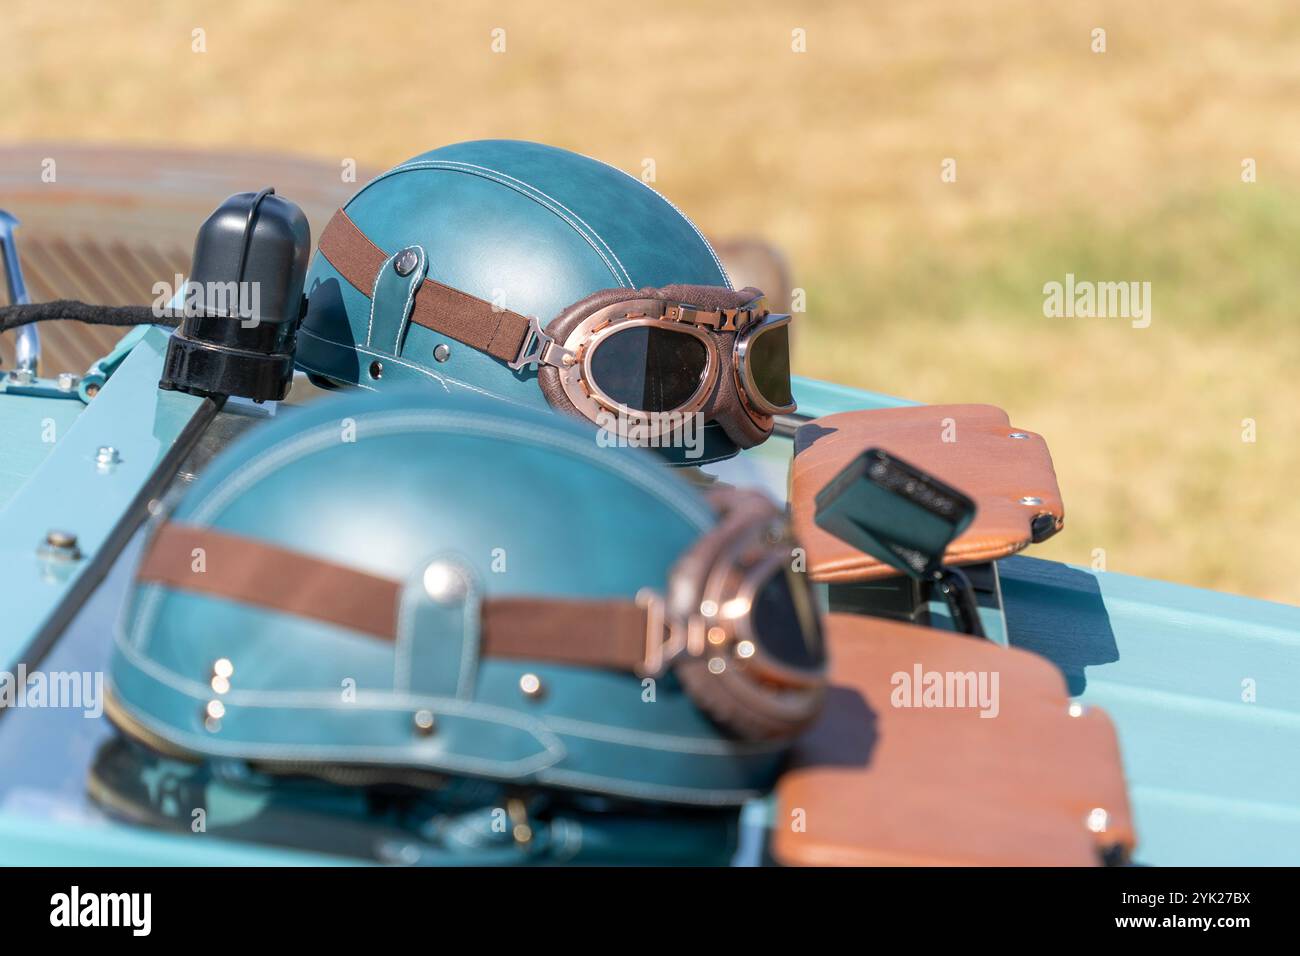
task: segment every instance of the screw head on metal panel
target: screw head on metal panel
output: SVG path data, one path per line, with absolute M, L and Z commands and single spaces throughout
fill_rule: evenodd
M 79 548 L 77 536 L 73 533 L 61 530 L 53 529 L 48 532 L 39 550 L 41 556 L 49 559 L 70 561 L 80 559 L 82 555 Z

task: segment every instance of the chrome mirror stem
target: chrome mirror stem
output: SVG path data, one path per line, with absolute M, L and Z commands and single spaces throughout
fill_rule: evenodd
M 14 235 L 14 228 L 19 224 L 19 220 L 4 210 L 0 210 L 0 246 L 3 252 L 9 304 L 30 304 L 30 298 L 25 285 Z M 16 362 L 15 371 L 21 375 L 28 372 L 33 377 L 38 374 L 40 355 L 40 340 L 36 325 L 29 324 L 16 329 Z

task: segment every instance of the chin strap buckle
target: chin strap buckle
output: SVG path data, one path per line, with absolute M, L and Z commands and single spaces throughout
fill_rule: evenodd
M 529 325 L 515 359 L 507 362 L 508 367 L 517 371 L 525 367 L 536 367 L 540 365 L 548 365 L 561 368 L 567 364 L 565 360 L 572 357 L 572 353 L 557 344 L 554 339 L 542 327 L 535 315 L 528 318 Z

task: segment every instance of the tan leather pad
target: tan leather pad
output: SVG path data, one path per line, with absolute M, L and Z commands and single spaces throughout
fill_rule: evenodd
M 1022 550 L 1033 540 L 1032 521 L 1040 513 L 1053 516 L 1047 531 L 1052 534 L 1063 525 L 1064 510 L 1049 451 L 1042 436 L 1013 427 L 1005 412 L 995 406 L 973 404 L 919 406 L 840 413 L 807 422 L 796 433 L 790 498 L 796 534 L 807 550 L 810 572 L 817 581 L 852 582 L 897 575 L 897 571 L 815 525 L 815 495 L 862 452 L 874 446 L 923 469 L 975 499 L 978 509 L 972 524 L 948 547 L 946 563 L 957 565 L 995 560 Z M 1041 498 L 1041 504 L 1022 504 L 1022 498 Z M 1010 438 L 1013 432 L 1027 437 Z
M 1100 849 L 1118 845 L 1130 851 L 1135 841 L 1116 737 L 1107 715 L 1093 708 L 1071 717 L 1064 681 L 1052 663 L 1030 653 L 947 632 L 860 616 L 831 614 L 826 621 L 833 684 L 823 716 L 796 746 L 790 768 L 778 783 L 772 854 L 785 865 L 1096 865 Z M 897 706 L 896 696 L 910 690 L 895 674 L 930 673 L 996 674 L 996 715 L 982 718 L 978 697 L 966 707 Z

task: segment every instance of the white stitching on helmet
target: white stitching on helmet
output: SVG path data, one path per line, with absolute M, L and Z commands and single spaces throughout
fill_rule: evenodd
M 535 187 L 495 170 L 471 164 L 448 160 L 427 160 L 409 163 L 396 167 L 372 181 L 367 187 L 380 179 L 402 172 L 423 169 L 439 169 L 479 176 L 496 182 L 524 195 L 547 208 L 563 219 L 590 244 L 622 287 L 635 288 L 629 273 L 605 240 L 580 217 L 557 200 Z
M 409 322 L 412 301 L 421 282 L 413 280 L 417 277 L 423 278 L 423 273 L 420 267 L 424 265 L 425 255 L 423 247 L 418 246 L 420 263 L 407 280 L 408 290 L 401 318 L 399 322 L 394 347 L 394 355 L 400 346 L 404 330 Z M 372 287 L 366 341 L 367 346 L 372 345 L 372 341 L 378 286 L 387 269 L 403 250 L 399 250 L 387 258 L 377 273 Z M 313 338 L 321 338 L 313 334 Z
M 607 470 L 617 472 L 703 530 L 712 524 L 707 508 L 692 509 L 670 498 L 637 469 L 611 455 L 599 453 L 572 436 L 554 435 L 546 441 L 524 427 L 475 414 L 401 411 L 359 415 L 381 434 L 448 431 L 475 434 L 492 434 L 567 451 Z M 197 523 L 208 519 L 253 483 L 334 440 L 336 427 L 331 423 L 297 436 L 266 451 L 247 468 L 221 484 L 191 519 Z M 136 667 L 177 692 L 201 701 L 209 695 L 206 686 L 179 676 L 146 656 L 141 649 L 153 624 L 165 589 L 148 586 L 130 630 L 141 650 L 132 647 L 122 620 L 115 629 L 115 642 L 125 657 Z M 567 722 L 570 734 L 623 742 L 653 749 L 708 753 L 708 743 L 690 743 L 688 738 L 618 729 L 572 720 Z M 227 698 L 233 706 L 337 706 L 337 695 L 330 691 L 274 693 L 232 690 Z M 366 709 L 411 708 L 412 702 L 447 712 L 446 699 L 392 694 L 367 695 Z M 343 753 L 351 751 L 322 746 L 318 749 L 275 745 L 236 745 L 235 755 Z M 514 712 L 484 704 L 459 702 L 485 715 L 492 709 L 517 717 Z M 221 751 L 214 741 L 205 739 L 193 749 Z M 159 732 L 165 739 L 178 740 L 176 733 Z M 444 760 L 445 766 L 453 766 L 454 760 Z
M 539 781 L 580 786 L 591 791 L 618 795 L 669 798 L 677 802 L 713 806 L 738 803 L 757 795 L 756 789 L 740 789 L 692 788 L 644 783 L 634 783 L 584 772 L 548 769 L 568 755 L 561 740 L 555 738 L 561 754 L 552 761 L 546 761 L 553 753 L 549 748 L 541 753 L 516 761 L 494 761 L 439 753 L 435 767 L 509 777 L 534 773 Z M 130 712 L 133 719 L 157 736 L 196 753 L 211 752 L 243 759 L 317 760 L 324 756 L 350 759 L 359 764 L 386 767 L 392 765 L 381 758 L 388 752 L 411 753 L 411 744 L 351 746 L 226 743 L 210 737 L 202 737 L 161 724 L 127 704 L 110 679 L 109 685 L 120 704 Z
M 678 207 L 669 199 L 649 184 L 618 167 L 594 157 L 579 154 L 592 161 L 600 164 L 625 175 L 653 193 L 672 208 L 683 220 L 687 222 L 708 251 L 723 278 L 725 286 L 730 290 L 734 291 L 734 286 L 720 259 L 707 239 L 693 221 Z
M 673 202 L 653 187 L 624 170 L 605 161 L 585 154 L 575 153 L 577 155 L 623 174 L 650 191 L 666 203 L 687 222 L 706 248 L 718 269 L 727 288 L 734 291 L 734 285 L 712 246 L 697 225 Z M 380 174 L 369 181 L 349 200 L 349 204 L 374 184 L 404 169 L 424 168 L 426 164 L 457 162 L 448 160 L 426 160 L 418 163 L 413 162 L 399 166 Z
M 448 379 L 426 368 L 404 361 L 400 357 L 375 351 L 358 344 L 346 344 L 322 337 L 305 328 L 299 328 L 299 333 L 326 344 L 332 345 L 350 352 L 355 351 L 409 368 L 438 382 L 449 395 L 452 391 L 447 385 Z M 300 361 L 295 355 L 295 364 L 304 369 L 331 379 L 330 374 Z M 355 383 L 348 382 L 352 386 L 374 392 L 380 391 L 374 387 L 359 382 Z M 463 385 L 467 388 L 475 388 L 465 383 L 461 383 L 457 380 L 451 380 Z M 510 402 L 509 398 L 500 400 Z M 492 393 L 482 392 L 488 395 Z
M 371 434 L 457 432 L 510 438 L 529 444 L 561 450 L 621 476 L 670 508 L 700 531 L 712 526 L 712 515 L 704 506 L 693 507 L 672 497 L 643 471 L 618 455 L 611 455 L 572 436 L 557 434 L 542 437 L 533 429 L 479 414 L 438 409 L 423 411 L 401 410 L 355 415 L 357 422 L 366 421 L 378 431 Z M 219 485 L 188 519 L 197 523 L 209 523 L 228 502 L 268 474 L 336 441 L 337 426 L 332 422 L 295 436 L 269 449 Z
M 550 750 L 567 751 L 557 737 L 555 749 L 545 742 L 545 737 L 560 734 L 652 750 L 703 755 L 735 754 L 752 757 L 782 750 L 780 742 L 739 743 L 606 726 L 572 718 L 554 717 L 538 718 L 496 705 L 437 695 L 412 694 L 407 690 L 361 692 L 354 701 L 342 706 L 334 690 L 277 692 L 232 689 L 222 698 L 234 706 L 255 708 L 300 707 L 319 709 L 412 710 L 423 707 L 439 713 L 475 716 L 510 715 L 505 722 L 534 735 Z M 143 650 L 143 637 L 153 625 L 159 599 L 168 593 L 162 586 L 149 586 L 151 599 L 134 622 L 130 641 L 123 628 L 115 628 L 114 641 L 132 666 L 177 693 L 201 703 L 212 697 L 207 685 L 184 677 L 158 663 Z
M 535 185 L 516 178 L 502 171 L 479 165 L 450 160 L 436 161 L 449 167 L 467 168 L 500 177 L 533 192 L 562 209 L 575 219 L 602 245 L 618 266 L 628 287 L 635 288 L 635 284 L 626 268 L 611 245 L 588 223 L 579 215 L 557 199 Z
M 315 334 L 302 327 L 299 332 L 324 343 L 349 351 L 357 351 L 369 356 L 405 367 L 434 380 L 443 387 L 444 392 L 451 394 L 453 390 L 448 383 L 498 401 L 533 412 L 539 412 L 538 408 L 489 391 L 457 378 L 441 375 L 426 368 L 403 360 L 397 356 L 368 349 L 361 345 L 341 343 Z M 330 374 L 294 358 L 299 367 L 327 378 L 333 378 Z M 359 382 L 355 383 L 349 382 L 349 387 L 354 387 L 373 392 L 380 392 L 377 388 Z
M 116 684 L 110 680 L 109 686 L 118 702 L 131 713 L 132 718 L 158 737 L 196 753 L 212 753 L 245 759 L 318 760 L 325 756 L 373 766 L 391 766 L 390 762 L 379 758 L 387 752 L 408 753 L 415 749 L 411 743 L 388 744 L 374 743 L 358 746 L 327 744 L 282 744 L 239 742 L 228 743 L 217 738 L 202 736 L 160 723 L 130 706 L 116 690 Z M 522 726 L 532 718 L 492 705 L 473 704 L 466 710 L 497 711 L 507 724 L 531 734 L 544 749 L 528 757 L 510 761 L 494 760 L 440 752 L 432 765 L 440 768 L 500 776 L 514 776 L 534 773 L 566 757 L 567 751 L 560 739 L 538 722 L 536 729 Z M 368 705 L 364 709 L 404 711 L 424 708 L 440 714 L 487 720 L 491 718 L 456 712 L 455 708 L 448 707 L 449 699 L 412 697 L 396 700 L 390 704 Z M 349 708 L 360 708 L 359 698 Z M 293 706 L 313 706 L 296 702 Z
M 394 690 L 410 692 L 411 662 L 415 635 L 414 626 L 414 613 L 420 602 L 417 594 L 415 600 L 410 600 L 412 587 L 408 580 L 399 597 L 399 609 L 395 641 Z M 477 636 L 480 632 L 480 601 L 482 589 L 471 568 L 458 552 L 442 551 L 423 560 L 422 564 L 427 568 L 429 561 L 448 560 L 457 565 L 469 584 L 465 602 L 465 631 Z M 464 641 L 457 681 L 456 697 L 466 699 L 473 696 L 479 656 L 479 641 L 475 640 L 471 645 Z
M 384 274 L 385 269 L 392 260 L 393 256 L 390 256 L 377 272 L 372 285 L 372 289 L 369 298 L 369 316 L 366 339 L 366 345 L 370 347 L 372 340 L 373 326 L 378 285 Z
M 408 291 L 396 332 L 393 349 L 393 355 L 397 355 L 400 351 L 405 332 L 409 326 L 412 312 L 412 304 L 416 293 L 422 284 L 425 273 L 425 253 L 422 246 L 417 245 L 419 263 L 416 268 L 407 279 Z M 372 297 L 371 312 L 373 322 L 374 299 Z M 393 258 L 400 253 L 401 249 Z

